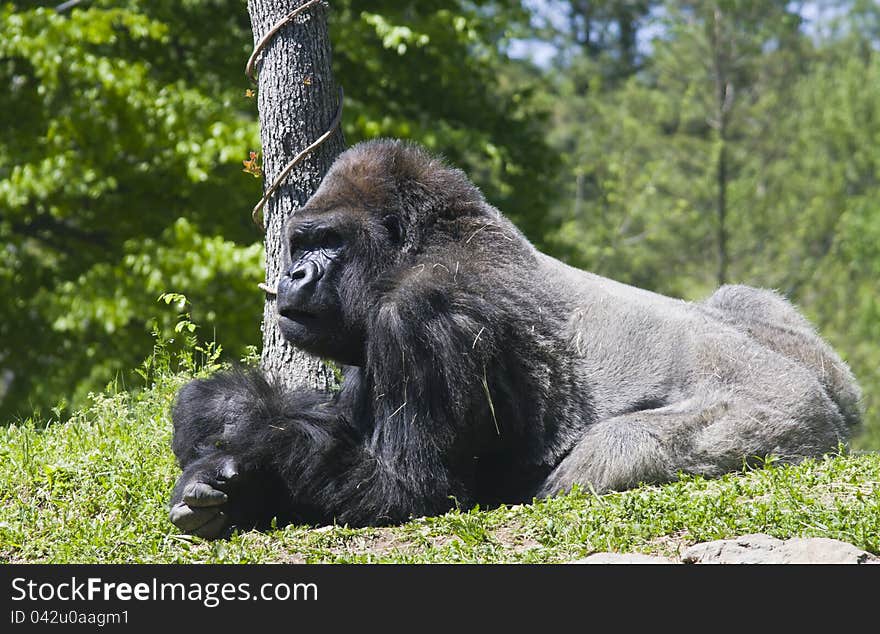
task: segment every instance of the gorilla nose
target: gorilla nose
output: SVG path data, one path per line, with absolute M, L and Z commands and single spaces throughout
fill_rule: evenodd
M 314 283 L 321 277 L 322 273 L 321 267 L 316 262 L 307 262 L 288 271 L 288 276 L 296 287 L 303 287 Z
M 316 286 L 324 272 L 319 263 L 311 262 L 306 262 L 292 266 L 279 280 L 277 300 L 277 309 L 280 314 L 292 318 L 298 318 L 311 312 L 311 307 L 314 303 Z

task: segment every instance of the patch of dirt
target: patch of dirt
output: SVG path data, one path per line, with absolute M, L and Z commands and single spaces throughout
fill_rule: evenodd
M 492 532 L 493 537 L 506 549 L 521 554 L 530 550 L 542 548 L 542 545 L 536 540 L 524 533 L 521 526 L 504 525 Z
M 647 550 L 658 555 L 675 559 L 680 559 L 681 555 L 685 549 L 694 544 L 694 540 L 690 537 L 686 531 L 682 530 L 669 535 L 663 535 L 652 539 L 646 542 Z

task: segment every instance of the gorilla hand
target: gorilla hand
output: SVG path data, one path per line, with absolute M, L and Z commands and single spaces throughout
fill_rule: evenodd
M 183 531 L 208 539 L 215 539 L 226 535 L 234 528 L 228 508 L 230 488 L 238 478 L 238 472 L 233 459 L 227 456 L 218 456 L 205 458 L 192 463 L 179 478 L 171 499 L 170 519 L 173 524 Z

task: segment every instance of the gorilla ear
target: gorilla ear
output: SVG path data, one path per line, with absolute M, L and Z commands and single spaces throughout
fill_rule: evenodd
M 396 215 L 390 215 L 383 218 L 382 223 L 388 234 L 390 240 L 394 245 L 399 246 L 403 243 L 403 237 L 404 239 L 402 223 Z

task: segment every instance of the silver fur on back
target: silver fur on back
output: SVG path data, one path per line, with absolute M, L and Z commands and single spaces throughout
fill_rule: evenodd
M 544 496 L 569 489 L 575 483 L 602 491 L 623 489 L 641 483 L 673 480 L 679 472 L 712 476 L 743 467 L 744 462 L 772 455 L 787 462 L 823 454 L 846 442 L 860 419 L 860 391 L 848 367 L 786 299 L 772 291 L 737 285 L 723 286 L 704 302 L 694 303 L 668 298 L 575 269 L 542 255 L 548 278 L 558 280 L 567 287 L 558 289 L 574 298 L 570 321 L 570 351 L 583 375 L 589 377 L 597 421 L 547 479 L 540 492 Z

